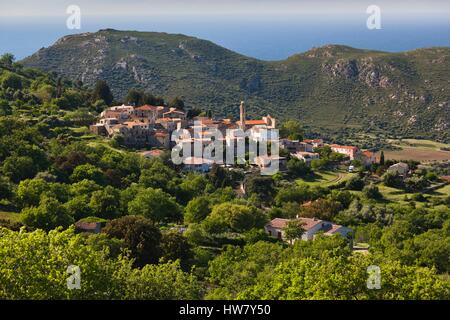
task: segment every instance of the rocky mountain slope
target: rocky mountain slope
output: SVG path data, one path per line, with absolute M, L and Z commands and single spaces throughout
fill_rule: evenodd
M 120 31 L 108 29 L 97 32 L 63 37 L 50 47 L 42 49 L 22 61 L 27 66 L 58 73 L 68 78 L 81 80 L 87 85 L 92 86 L 98 78 L 108 80 L 117 100 L 123 98 L 130 88 L 141 88 L 156 95 L 167 97 L 182 96 L 190 106 L 213 110 L 214 114 L 219 116 L 238 115 L 237 105 L 240 100 L 246 100 L 249 105 L 249 116 L 269 113 L 282 119 L 297 118 L 312 127 L 338 129 L 343 128 L 374 133 L 387 132 L 392 135 L 424 137 L 446 140 L 450 139 L 450 47 L 422 49 L 400 53 L 391 53 L 355 49 L 347 46 L 329 45 L 292 56 L 285 60 L 270 62 L 243 56 L 207 41 L 182 35 L 150 32 Z

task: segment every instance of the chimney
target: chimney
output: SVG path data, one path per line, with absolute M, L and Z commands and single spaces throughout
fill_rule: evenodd
M 244 101 L 241 101 L 240 108 L 240 121 L 239 125 L 241 129 L 245 131 L 245 122 L 246 118 L 245 109 Z

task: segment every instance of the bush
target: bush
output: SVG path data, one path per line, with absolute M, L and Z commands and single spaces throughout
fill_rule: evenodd
M 347 181 L 346 185 L 346 189 L 358 191 L 361 191 L 364 187 L 365 183 L 364 182 L 361 178 L 357 176 L 353 176 Z
M 373 199 L 378 200 L 383 198 L 382 194 L 380 192 L 378 187 L 372 184 L 367 186 L 363 188 L 363 194 L 369 199 Z

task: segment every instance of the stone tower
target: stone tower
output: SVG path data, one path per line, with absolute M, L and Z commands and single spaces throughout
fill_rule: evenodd
M 245 130 L 245 125 L 246 115 L 244 101 L 241 101 L 240 108 L 240 116 L 239 127 L 243 130 Z

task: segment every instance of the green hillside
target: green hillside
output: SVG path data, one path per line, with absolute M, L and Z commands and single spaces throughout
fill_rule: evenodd
M 340 129 L 345 128 L 354 132 L 385 133 L 394 136 L 429 138 L 446 141 L 450 139 L 449 129 L 450 117 L 450 48 L 432 48 L 400 53 L 389 53 L 356 49 L 345 46 L 329 45 L 292 56 L 283 61 L 267 62 L 243 56 L 207 41 L 187 36 L 152 32 L 120 31 L 108 29 L 97 32 L 64 37 L 48 48 L 44 48 L 22 61 L 25 65 L 55 72 L 74 80 L 81 80 L 85 84 L 91 86 L 99 79 L 107 80 L 118 100 L 122 99 L 130 88 L 141 88 L 153 94 L 168 97 L 182 96 L 189 106 L 212 110 L 216 116 L 237 115 L 237 102 L 243 99 L 249 104 L 249 116 L 270 113 L 282 119 L 296 118 L 312 128 Z

